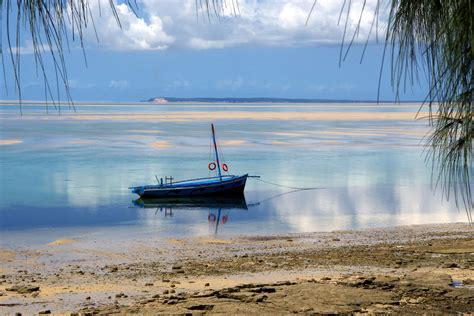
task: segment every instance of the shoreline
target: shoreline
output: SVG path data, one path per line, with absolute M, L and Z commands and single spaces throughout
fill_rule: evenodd
M 223 239 L 202 236 L 196 237 L 141 240 L 116 240 L 107 245 L 94 244 L 94 236 L 84 240 L 64 237 L 41 247 L 26 249 L 0 249 L 0 312 L 5 313 L 36 313 L 49 310 L 53 313 L 86 312 L 111 313 L 152 312 L 175 313 L 228 312 L 232 313 L 349 312 L 409 312 L 448 313 L 473 311 L 474 304 L 474 231 L 467 223 L 418 225 L 352 230 L 260 236 L 239 236 Z

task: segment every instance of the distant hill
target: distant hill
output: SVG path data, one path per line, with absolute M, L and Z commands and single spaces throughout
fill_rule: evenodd
M 225 98 L 198 97 L 194 98 L 163 97 L 154 97 L 143 101 L 146 102 L 150 102 L 158 104 L 174 103 L 179 102 L 190 102 L 213 103 L 374 103 L 377 101 L 369 100 L 365 101 L 357 100 L 345 100 L 323 99 L 304 99 L 300 98 L 296 99 L 288 98 L 255 97 L 245 98 L 235 98 L 231 97 Z

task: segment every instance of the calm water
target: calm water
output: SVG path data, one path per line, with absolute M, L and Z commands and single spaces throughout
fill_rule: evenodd
M 431 169 L 424 161 L 422 138 L 428 130 L 425 122 L 406 118 L 386 119 L 378 114 L 414 116 L 419 105 L 399 105 L 385 106 L 354 104 L 297 105 L 248 105 L 166 105 L 76 105 L 76 112 L 65 109 L 60 118 L 51 108 L 48 116 L 43 105 L 23 107 L 24 115 L 20 117 L 16 106 L 0 105 L 0 243 L 7 246 L 48 242 L 57 238 L 103 234 L 122 234 L 131 238 L 145 232 L 165 237 L 203 235 L 267 234 L 334 230 L 410 224 L 466 221 L 465 214 L 458 211 L 452 203 L 444 203 L 439 192 L 433 193 L 430 186 Z M 210 134 L 209 123 L 215 121 L 219 141 L 231 173 L 259 175 L 265 180 L 289 186 L 318 188 L 298 192 L 249 179 L 246 187 L 245 200 L 222 203 L 200 203 L 139 205 L 127 187 L 155 183 L 155 175 L 162 177 L 171 175 L 176 179 L 208 176 Z M 297 113 L 315 117 L 304 119 L 296 117 Z M 224 115 L 213 119 L 215 113 Z

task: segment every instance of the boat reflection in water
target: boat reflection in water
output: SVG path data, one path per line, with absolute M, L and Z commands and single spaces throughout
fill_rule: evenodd
M 173 216 L 173 212 L 191 210 L 205 210 L 208 212 L 207 219 L 210 225 L 215 226 L 214 233 L 217 234 L 219 225 L 224 225 L 230 220 L 229 213 L 230 210 L 247 210 L 248 208 L 244 194 L 241 195 L 225 197 L 209 197 L 205 196 L 195 197 L 175 197 L 154 199 L 152 198 L 143 198 L 143 197 L 133 201 L 135 205 L 144 208 L 156 208 L 155 215 L 164 212 L 165 217 Z

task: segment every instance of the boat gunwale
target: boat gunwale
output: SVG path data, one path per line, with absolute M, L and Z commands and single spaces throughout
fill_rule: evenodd
M 239 180 L 243 178 L 248 178 L 248 173 L 240 176 L 233 175 L 229 175 L 225 177 L 231 177 L 230 179 L 222 180 L 214 182 L 208 183 L 202 183 L 194 185 L 185 186 L 181 186 L 178 184 L 182 184 L 186 182 L 201 180 L 214 179 L 220 178 L 219 176 L 215 177 L 198 178 L 194 179 L 186 180 L 179 181 L 171 184 L 163 185 L 158 184 L 156 185 L 139 186 L 135 187 L 130 187 L 131 190 L 143 189 L 144 191 L 148 191 L 152 190 L 154 191 L 167 190 L 174 189 L 172 190 L 185 189 L 190 189 L 205 186 L 211 186 L 220 185 L 224 183 L 228 183 L 234 181 Z

